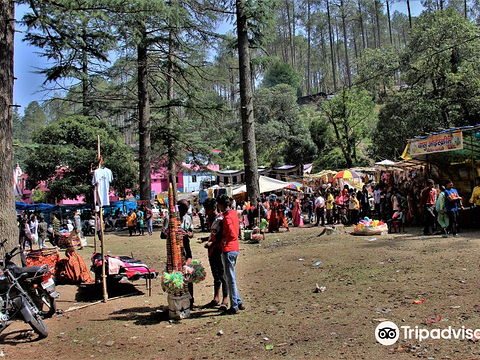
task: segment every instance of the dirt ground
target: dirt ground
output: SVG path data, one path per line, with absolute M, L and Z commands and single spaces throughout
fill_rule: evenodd
M 480 341 L 458 340 L 400 340 L 393 346 L 384 346 L 375 341 L 374 329 L 385 318 L 401 326 L 432 328 L 480 328 L 479 279 L 479 264 L 480 232 L 466 231 L 457 238 L 436 236 L 422 237 L 420 228 L 407 228 L 405 233 L 377 236 L 353 236 L 347 232 L 319 235 L 322 229 L 305 227 L 275 234 L 267 234 L 267 239 L 260 244 L 241 243 L 237 269 L 237 283 L 247 309 L 238 315 L 222 316 L 215 310 L 196 310 L 191 318 L 180 322 L 169 321 L 164 312 L 167 296 L 162 292 L 159 279 L 154 280 L 152 297 L 148 295 L 142 280 L 111 291 L 110 296 L 126 295 L 136 291 L 135 295 L 123 297 L 71 311 L 64 311 L 100 300 L 102 292 L 73 286 L 58 286 L 61 296 L 57 305 L 63 312 L 46 321 L 50 334 L 45 340 L 37 341 L 26 323 L 16 321 L 2 333 L 0 348 L 5 357 L 11 359 L 84 359 L 92 358 L 113 359 L 243 359 L 247 358 L 334 359 L 374 359 L 397 358 L 455 359 L 480 358 Z M 166 248 L 157 231 L 153 236 L 130 237 L 125 232 L 106 234 L 106 247 L 112 255 L 132 254 L 157 270 L 163 270 Z M 209 273 L 205 281 L 195 286 L 195 303 L 201 305 L 210 301 L 213 293 L 212 279 Z M 193 255 L 208 265 L 206 250 L 200 244 L 192 243 Z M 86 248 L 80 252 L 90 265 L 89 258 L 93 249 Z M 317 284 L 325 287 L 325 291 L 314 292 Z M 427 324 L 433 318 L 443 318 L 439 323 Z M 414 299 L 427 299 L 421 304 L 414 304 Z

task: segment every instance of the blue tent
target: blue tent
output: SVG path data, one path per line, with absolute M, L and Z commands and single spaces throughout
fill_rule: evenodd
M 58 210 L 59 206 L 55 205 L 42 203 L 36 204 L 27 204 L 20 202 L 16 202 L 16 209 L 17 211 L 21 210 L 34 211 L 41 211 L 45 213 L 47 213 Z
M 25 209 L 27 206 L 28 205 L 21 202 L 17 201 L 15 202 L 16 210 L 18 211 L 25 210 Z

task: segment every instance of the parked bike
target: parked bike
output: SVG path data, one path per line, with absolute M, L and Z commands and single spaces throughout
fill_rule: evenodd
M 20 318 L 30 325 L 34 331 L 38 334 L 40 338 L 44 338 L 48 336 L 48 331 L 42 319 L 42 314 L 29 294 L 22 285 L 23 279 L 29 275 L 24 271 L 20 272 L 16 271 L 14 267 L 10 265 L 11 259 L 19 249 L 18 246 L 9 252 L 7 252 L 3 261 L 0 265 L 0 332 L 4 330 L 9 324 L 10 319 Z M 0 248 L 4 249 L 6 240 L 0 243 Z
M 93 236 L 95 233 L 95 222 L 94 218 L 92 218 L 88 220 L 85 220 L 82 227 L 82 231 L 85 237 L 86 236 Z
M 19 267 L 11 261 L 12 258 L 15 254 L 16 248 L 10 252 L 6 253 L 4 263 L 13 273 L 19 281 L 24 289 L 34 301 L 37 307 L 41 312 L 42 318 L 51 318 L 56 312 L 56 299 L 60 295 L 56 290 L 56 285 L 53 276 L 49 270 L 48 265 L 25 267 Z M 0 247 L 3 246 L 1 242 Z M 23 273 L 24 275 L 20 277 Z

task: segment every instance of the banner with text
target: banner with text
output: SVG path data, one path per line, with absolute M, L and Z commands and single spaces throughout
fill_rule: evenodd
M 416 139 L 411 141 L 410 152 L 411 155 L 418 155 L 449 151 L 458 150 L 463 149 L 463 141 L 462 132 L 457 132 L 455 133 L 447 133 L 429 136 L 428 138 L 422 139 Z

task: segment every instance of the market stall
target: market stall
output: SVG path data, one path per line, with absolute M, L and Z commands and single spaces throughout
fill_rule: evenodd
M 474 186 L 475 178 L 480 175 L 480 124 L 469 126 L 446 129 L 409 140 L 402 155 L 403 161 L 394 165 L 397 166 L 409 166 L 416 167 L 419 175 L 423 175 L 424 179 L 429 178 L 433 179 L 436 183 L 445 184 L 447 179 L 452 180 L 456 189 L 463 198 L 463 204 L 467 205 L 471 193 Z M 460 217 L 459 222 L 461 227 L 470 227 L 474 219 L 473 209 L 466 206 L 466 211 L 460 211 Z
M 442 131 L 429 134 L 409 140 L 402 155 L 403 163 L 395 163 L 395 167 L 405 165 L 425 167 L 426 176 L 433 179 L 439 183 L 444 183 L 446 179 L 451 179 L 454 183 L 459 192 L 465 194 L 470 192 L 474 185 L 474 180 L 480 173 L 480 124 L 477 125 L 447 129 Z

